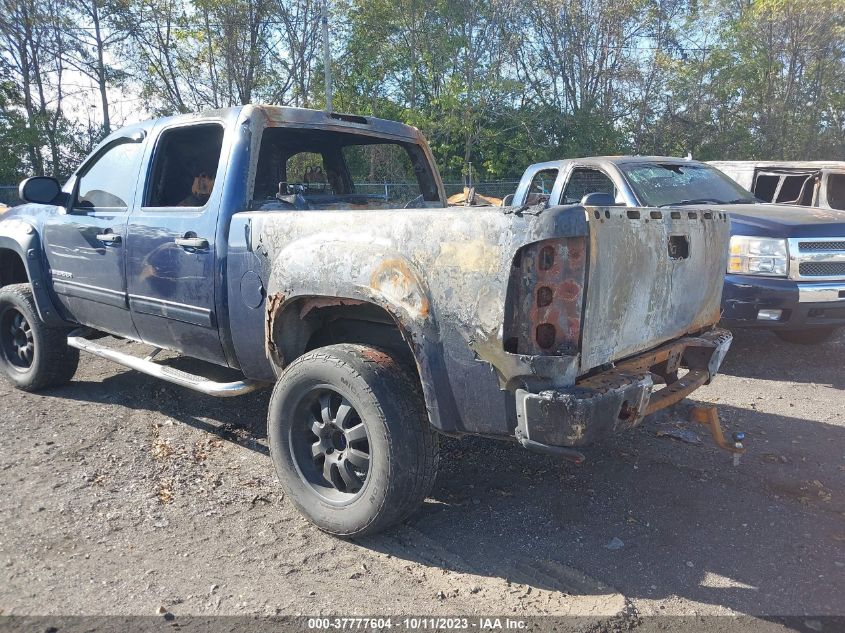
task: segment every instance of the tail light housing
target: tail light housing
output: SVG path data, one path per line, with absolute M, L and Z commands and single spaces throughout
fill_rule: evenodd
M 586 238 L 582 236 L 544 240 L 521 247 L 514 258 L 509 283 L 504 329 L 504 346 L 506 352 L 530 355 L 575 355 L 580 350 L 581 328 L 585 286 L 587 245 Z

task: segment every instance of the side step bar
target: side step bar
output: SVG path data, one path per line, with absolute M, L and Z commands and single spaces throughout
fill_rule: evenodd
M 81 336 L 76 336 L 72 334 L 67 340 L 69 346 L 81 350 L 160 379 L 178 385 L 209 395 L 220 397 L 230 397 L 237 396 L 251 392 L 266 386 L 264 383 L 248 380 L 229 382 L 217 382 L 167 366 L 156 363 L 151 360 L 155 353 L 146 359 L 139 358 L 107 347 L 94 342 Z

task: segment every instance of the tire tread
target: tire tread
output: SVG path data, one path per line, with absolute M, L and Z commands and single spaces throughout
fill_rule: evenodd
M 25 391 L 32 392 L 61 385 L 69 382 L 77 370 L 79 361 L 79 350 L 67 346 L 67 329 L 48 326 L 39 318 L 31 287 L 28 283 L 20 283 L 0 287 L 0 298 L 4 295 L 12 295 L 22 304 L 29 313 L 26 317 L 32 329 L 37 330 L 41 357 L 38 370 L 27 382 L 10 381 L 18 388 Z
M 406 454 L 405 468 L 396 471 L 394 463 L 390 465 L 391 473 L 387 492 L 370 522 L 349 531 L 330 530 L 332 534 L 344 537 L 358 537 L 379 532 L 406 519 L 424 500 L 433 488 L 439 463 L 439 437 L 430 425 L 418 380 L 411 372 L 384 350 L 367 345 L 344 343 L 316 349 L 301 356 L 288 365 L 275 389 L 283 388 L 285 374 L 296 371 L 297 366 L 326 363 L 358 373 L 364 380 L 366 393 L 376 405 L 388 428 L 388 441 L 391 445 L 413 447 Z M 385 411 L 381 401 L 387 397 L 393 404 L 395 420 Z

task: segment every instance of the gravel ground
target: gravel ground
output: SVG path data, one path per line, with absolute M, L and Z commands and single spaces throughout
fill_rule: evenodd
M 845 615 L 845 404 L 844 339 L 821 347 L 794 346 L 762 333 L 739 333 L 720 377 L 689 400 L 632 431 L 590 449 L 582 467 L 533 454 L 511 444 L 476 438 L 444 440 L 442 468 L 431 498 L 409 522 L 381 535 L 350 543 L 322 534 L 301 518 L 279 489 L 264 437 L 267 392 L 221 402 L 86 356 L 72 384 L 40 395 L 25 394 L 0 384 L 0 505 L 0 612 L 7 614 L 154 614 L 162 607 L 175 614 L 424 614 L 579 615 L 637 626 L 639 617 L 655 614 Z M 750 450 L 738 467 L 685 417 L 693 401 L 717 403 L 728 431 L 745 430 Z M 703 437 L 699 446 L 656 435 L 657 425 L 676 422 Z

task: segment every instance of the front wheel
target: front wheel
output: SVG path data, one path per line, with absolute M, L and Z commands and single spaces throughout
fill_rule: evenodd
M 839 332 L 839 328 L 812 328 L 812 329 L 789 331 L 785 331 L 775 330 L 775 334 L 784 341 L 796 344 L 813 345 L 824 343 L 830 340 Z
M 0 288 L 0 371 L 15 387 L 27 391 L 35 391 L 69 382 L 78 367 L 79 351 L 67 345 L 67 329 L 48 326 L 39 317 L 29 284 L 15 284 Z
M 364 345 L 342 344 L 319 348 L 298 358 L 283 372 L 272 394 L 268 419 L 268 435 L 274 465 L 288 497 L 307 518 L 321 529 L 337 536 L 352 537 L 375 533 L 405 519 L 425 498 L 432 488 L 438 466 L 438 437 L 430 427 L 417 379 L 384 351 Z

